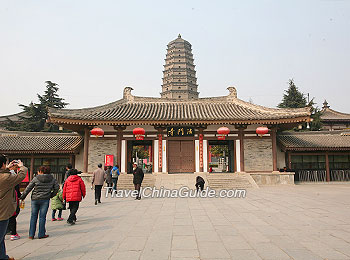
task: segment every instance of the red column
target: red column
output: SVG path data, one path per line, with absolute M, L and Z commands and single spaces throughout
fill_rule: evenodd
M 277 140 L 276 133 L 277 131 L 275 127 L 271 129 L 272 146 L 273 165 L 273 171 L 278 171 L 277 166 Z
M 32 153 L 31 158 L 30 170 L 29 174 L 30 172 L 29 180 L 31 181 L 33 179 L 34 173 L 34 156 Z
M 240 142 L 240 168 L 241 172 L 244 172 L 244 128 L 240 127 L 242 128 L 239 128 L 239 132 L 238 135 Z
M 158 147 L 159 152 L 158 150 L 159 154 L 159 158 L 158 162 L 159 162 L 158 168 L 158 172 L 162 172 L 162 134 L 160 134 L 162 133 L 158 134 L 158 141 L 159 149 Z
M 199 135 L 199 171 L 202 172 L 203 172 L 203 135 L 201 132 Z
M 210 145 L 208 150 L 209 150 L 208 154 L 209 158 L 209 162 L 211 162 L 212 158 L 210 157 L 212 157 L 211 150 L 211 146 Z
M 329 182 L 330 182 L 330 173 L 329 160 L 329 156 L 327 151 L 325 155 L 326 163 L 326 181 Z
M 84 173 L 88 173 L 88 158 L 89 144 L 90 132 L 89 128 L 85 128 L 84 131 L 84 146 L 83 163 L 83 169 Z

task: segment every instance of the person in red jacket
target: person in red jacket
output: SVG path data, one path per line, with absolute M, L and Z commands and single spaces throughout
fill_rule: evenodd
M 86 190 L 85 185 L 83 181 L 80 176 L 77 175 L 78 171 L 75 169 L 73 169 L 70 176 L 66 179 L 63 189 L 63 195 L 62 193 L 63 200 L 67 201 L 69 204 L 70 214 L 68 220 L 67 218 L 67 223 L 74 225 L 77 219 L 76 218 L 76 214 L 79 207 L 79 204 L 83 197 L 84 198 L 86 194 Z

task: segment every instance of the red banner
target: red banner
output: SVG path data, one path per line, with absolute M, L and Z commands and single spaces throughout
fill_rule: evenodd
M 158 134 L 158 140 L 159 144 L 158 142 L 159 148 L 158 148 L 159 150 L 159 167 L 158 171 L 161 172 L 162 172 L 162 134 Z
M 203 134 L 199 134 L 199 156 L 200 162 L 199 160 L 200 171 L 203 171 Z
M 105 155 L 105 166 L 113 166 L 113 155 Z

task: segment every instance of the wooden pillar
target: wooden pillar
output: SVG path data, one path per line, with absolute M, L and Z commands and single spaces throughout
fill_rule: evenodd
M 114 129 L 117 130 L 117 153 L 116 164 L 118 165 L 120 172 L 121 170 L 121 162 L 122 146 L 123 130 L 127 129 L 126 128 L 126 126 L 114 126 Z M 127 159 L 127 156 L 126 157 Z
M 239 131 L 238 135 L 240 142 L 240 168 L 241 172 L 242 172 L 246 171 L 244 169 L 244 127 L 239 127 Z
M 121 166 L 121 160 L 122 144 L 123 130 L 120 128 L 118 128 L 117 133 L 117 154 L 116 163 L 118 166 L 120 170 L 121 168 L 120 169 Z
M 287 152 L 288 158 L 288 163 L 287 167 L 290 171 L 292 168 L 291 153 L 292 152 Z
M 90 132 L 89 128 L 85 128 L 84 131 L 84 146 L 83 163 L 83 171 L 84 173 L 88 173 L 88 158 L 89 144 Z
M 29 178 L 30 182 L 33 178 L 34 174 L 34 156 L 32 153 L 31 157 L 30 168 L 29 176 L 30 174 Z
M 274 128 L 271 128 L 272 147 L 273 166 L 273 171 L 278 171 L 277 166 L 277 138 L 276 131 L 277 133 L 276 127 L 272 127 Z
M 203 128 L 199 128 L 199 172 L 203 172 Z
M 326 181 L 329 182 L 330 182 L 330 174 L 329 159 L 329 155 L 327 151 L 325 155 L 326 169 Z
M 163 172 L 162 168 L 163 164 L 162 151 L 163 153 L 163 146 L 162 142 L 163 136 L 163 128 L 158 128 L 158 172 Z

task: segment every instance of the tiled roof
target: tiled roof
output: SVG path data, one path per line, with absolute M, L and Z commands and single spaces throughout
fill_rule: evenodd
M 0 131 L 0 152 L 5 153 L 72 153 L 76 151 L 82 143 L 83 139 L 80 135 L 72 133 L 61 133 L 29 132 L 7 131 Z
M 350 150 L 350 132 L 342 131 L 311 131 L 309 132 L 302 132 L 298 133 L 294 132 L 283 132 L 277 135 L 277 139 L 280 144 L 284 150 L 297 150 L 301 151 L 310 150 Z
M 329 108 L 330 107 L 327 107 L 322 110 L 322 114 L 320 118 L 321 118 L 322 121 L 346 121 L 350 122 L 350 114 L 342 113 Z
M 6 123 L 9 118 L 11 121 L 15 121 L 16 122 L 21 120 L 21 117 L 28 117 L 26 113 L 27 112 L 21 112 L 19 113 L 9 115 L 1 116 L 0 117 L 0 124 L 5 123 Z
M 202 98 L 190 100 L 174 100 L 162 98 L 148 98 L 138 97 L 131 95 L 131 88 L 125 88 L 123 99 L 117 101 L 103 106 L 83 109 L 50 109 L 49 112 L 50 121 L 54 123 L 63 123 L 68 122 L 72 124 L 83 124 L 83 121 L 88 121 L 92 124 L 95 120 L 102 124 L 115 124 L 137 122 L 158 122 L 165 121 L 186 123 L 196 121 L 205 121 L 210 123 L 223 122 L 231 123 L 242 122 L 249 124 L 258 122 L 268 124 L 273 124 L 275 120 L 282 120 L 282 122 L 300 122 L 308 120 L 310 113 L 310 108 L 290 109 L 283 109 L 269 108 L 252 104 L 238 99 L 232 91 L 229 96 L 209 98 Z

